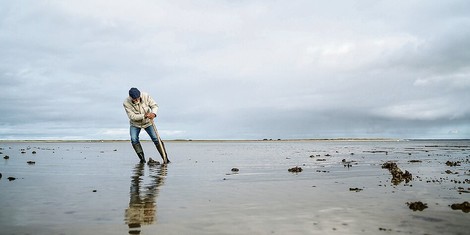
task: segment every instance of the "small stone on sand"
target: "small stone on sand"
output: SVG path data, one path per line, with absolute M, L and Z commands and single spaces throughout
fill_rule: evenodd
M 364 189 L 356 188 L 349 188 L 350 192 L 351 191 L 359 192 L 363 190 Z

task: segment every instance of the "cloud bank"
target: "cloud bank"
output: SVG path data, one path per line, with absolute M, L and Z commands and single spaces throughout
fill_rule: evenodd
M 0 139 L 128 139 L 128 120 L 121 105 L 130 87 L 136 87 L 151 94 L 160 106 L 157 123 L 163 139 L 234 139 L 287 138 L 385 137 L 396 138 L 470 138 L 470 24 L 469 1 L 330 1 L 326 3 L 321 1 L 112 1 L 2 1 L 0 12 L 0 90 L 2 97 L 0 109 Z

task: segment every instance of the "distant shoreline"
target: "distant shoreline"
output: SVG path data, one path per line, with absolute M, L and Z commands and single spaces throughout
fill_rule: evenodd
M 364 142 L 373 141 L 387 142 L 410 141 L 470 141 L 470 139 L 407 139 L 385 138 L 320 138 L 316 139 L 236 139 L 232 140 L 216 139 L 211 140 L 203 139 L 182 139 L 162 140 L 168 142 L 316 142 L 339 141 Z M 124 142 L 128 142 L 131 140 L 0 140 L 0 143 L 12 143 L 16 142 L 25 143 L 103 143 Z M 141 142 L 151 142 L 151 140 L 141 140 Z

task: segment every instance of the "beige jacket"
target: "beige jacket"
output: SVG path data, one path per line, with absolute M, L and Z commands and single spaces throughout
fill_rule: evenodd
M 144 117 L 145 113 L 152 113 L 157 114 L 158 106 L 156 102 L 145 92 L 141 92 L 140 101 L 134 104 L 131 97 L 127 97 L 124 102 L 123 105 L 126 112 L 130 121 L 130 125 L 137 127 L 145 128 L 153 124 L 150 119 Z

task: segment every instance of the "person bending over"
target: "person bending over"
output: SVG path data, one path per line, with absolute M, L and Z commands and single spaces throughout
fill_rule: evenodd
M 151 139 L 154 143 L 157 149 L 165 163 L 168 163 L 168 160 L 165 162 L 164 151 L 163 146 L 159 146 L 159 141 L 157 135 L 153 126 L 153 120 L 156 116 L 158 108 L 157 104 L 150 95 L 144 92 L 140 92 L 138 89 L 133 87 L 129 91 L 129 96 L 125 100 L 123 104 L 125 110 L 130 121 L 130 132 L 131 142 L 134 149 L 136 153 L 139 158 L 141 163 L 145 163 L 146 162 L 143 150 L 139 140 L 139 135 L 142 128 L 147 132 Z

